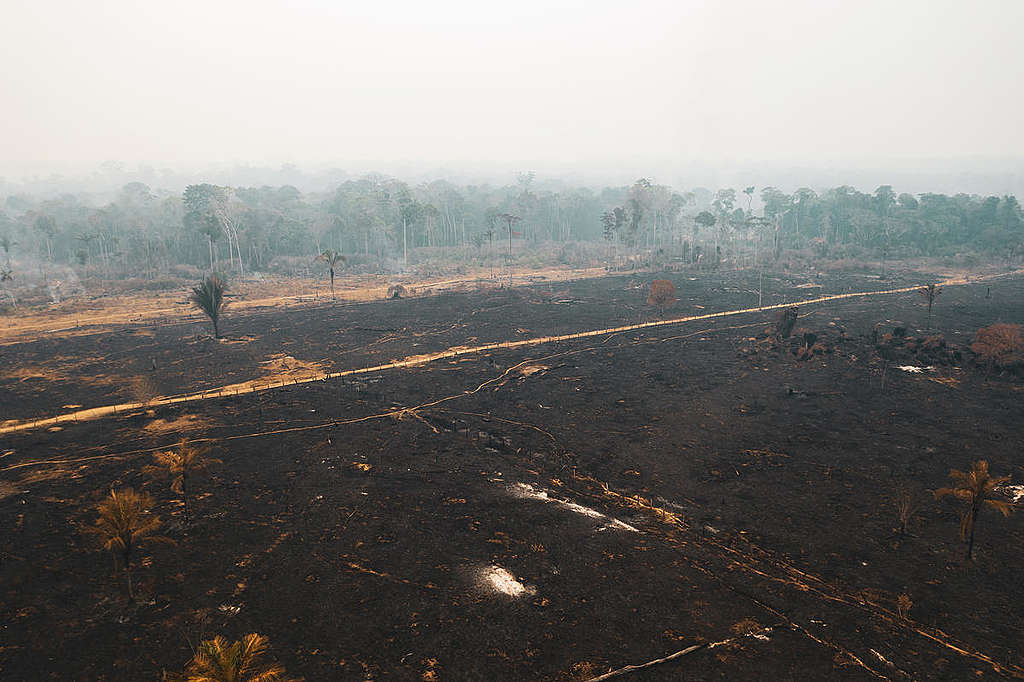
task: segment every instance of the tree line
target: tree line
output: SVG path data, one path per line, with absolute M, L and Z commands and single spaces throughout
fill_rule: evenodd
M 629 186 L 594 189 L 538 182 L 532 173 L 523 173 L 511 186 L 458 185 L 442 180 L 413 186 L 393 178 L 374 174 L 341 183 L 331 192 L 303 194 L 293 186 L 225 187 L 208 184 L 189 185 L 181 195 L 157 191 L 137 181 L 124 185 L 111 201 L 96 206 L 88 195 L 67 194 L 45 200 L 24 194 L 8 195 L 0 208 L 0 245 L 8 263 L 20 254 L 48 263 L 78 266 L 110 276 L 158 276 L 180 265 L 235 272 L 266 271 L 278 258 L 313 258 L 327 251 L 345 255 L 349 263 L 404 266 L 428 254 L 433 258 L 460 253 L 504 254 L 503 240 L 522 239 L 526 250 L 543 243 L 603 242 L 609 256 L 644 253 L 691 261 L 752 253 L 755 260 L 776 258 L 786 249 L 811 249 L 819 256 L 839 258 L 870 253 L 883 257 L 940 256 L 968 251 L 1014 260 L 1024 253 L 1024 220 L 1016 197 L 898 193 L 888 184 L 866 194 L 846 185 L 819 192 L 803 187 L 789 194 L 773 187 L 677 190 L 642 178 Z

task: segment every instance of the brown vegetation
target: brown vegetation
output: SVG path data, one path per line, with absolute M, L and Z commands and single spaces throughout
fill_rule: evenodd
M 282 665 L 263 661 L 268 648 L 269 638 L 252 632 L 239 640 L 231 643 L 224 637 L 217 635 L 214 639 L 203 641 L 182 675 L 167 675 L 166 679 L 181 682 L 301 682 L 301 678 L 288 678 L 285 669 Z
M 997 323 L 978 330 L 970 347 L 971 351 L 975 353 L 979 361 L 986 365 L 989 370 L 995 369 L 1008 370 L 1017 368 L 1024 364 L 1024 338 L 1021 325 L 1002 323 Z
M 905 620 L 909 617 L 910 611 L 913 606 L 913 603 L 909 595 L 905 594 L 900 594 L 897 600 L 897 612 L 900 619 Z
M 960 529 L 961 537 L 968 542 L 967 559 L 971 559 L 972 555 L 977 517 L 983 505 L 988 505 L 1007 517 L 1013 509 L 1009 502 L 992 498 L 992 494 L 997 486 L 1010 480 L 1010 476 L 996 477 L 990 476 L 986 459 L 974 462 L 969 473 L 953 469 L 949 475 L 953 482 L 953 486 L 939 489 L 935 491 L 936 498 L 951 496 L 968 504 L 962 515 Z
M 134 594 L 131 571 L 131 558 L 134 548 L 146 541 L 167 540 L 155 534 L 161 525 L 160 518 L 153 513 L 154 499 L 148 494 L 135 492 L 132 488 L 119 491 L 111 490 L 109 497 L 98 505 L 99 519 L 90 531 L 100 537 L 104 548 L 115 552 L 115 561 L 119 555 L 125 573 L 129 600 L 134 601 Z
M 658 307 L 660 313 L 664 313 L 664 309 L 676 301 L 675 295 L 676 291 L 674 284 L 668 280 L 654 280 L 650 286 L 649 293 L 647 299 L 647 304 Z
M 183 439 L 175 450 L 156 452 L 153 456 L 156 464 L 143 467 L 143 472 L 152 476 L 157 477 L 171 475 L 171 490 L 180 494 L 182 499 L 185 523 L 187 527 L 191 523 L 190 496 L 190 482 L 193 476 L 206 470 L 210 465 L 220 463 L 221 460 L 207 456 L 209 449 L 205 446 L 190 444 L 187 440 Z

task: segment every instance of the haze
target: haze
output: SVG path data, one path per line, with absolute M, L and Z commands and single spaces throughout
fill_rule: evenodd
M 964 169 L 977 169 L 994 160 L 1013 171 L 1024 152 L 1024 130 L 1018 124 L 1024 63 L 1024 45 L 1016 33 L 1024 17 L 1020 2 L 762 2 L 700 3 L 543 2 L 345 3 L 304 1 L 147 4 L 113 1 L 7 3 L 0 20 L 2 173 L 44 172 L 109 160 L 179 166 L 212 163 L 378 165 L 450 163 L 498 168 L 527 167 L 564 171 L 621 170 L 626 177 L 655 167 L 677 170 L 689 163 L 782 164 L 861 167 L 894 164 L 927 171 L 931 159 L 963 160 Z

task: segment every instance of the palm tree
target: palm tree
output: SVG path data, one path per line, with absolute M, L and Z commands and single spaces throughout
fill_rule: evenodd
M 317 259 L 326 262 L 329 268 L 332 294 L 332 299 L 336 300 L 334 287 L 335 277 L 335 268 L 337 264 L 346 262 L 346 258 L 339 253 L 332 250 L 324 250 Z
M 253 633 L 244 636 L 241 640 L 229 643 L 227 639 L 219 635 L 212 640 L 203 641 L 186 668 L 184 675 L 176 678 L 185 682 L 301 682 L 300 679 L 287 677 L 285 668 L 277 663 L 266 663 L 261 660 L 267 651 L 269 641 L 267 637 Z
M 226 304 L 224 296 L 228 289 L 226 282 L 215 274 L 210 274 L 197 286 L 192 289 L 190 300 L 194 305 L 202 310 L 211 320 L 213 324 L 216 338 L 221 338 L 219 332 L 219 317 Z
M 962 539 L 968 541 L 967 559 L 971 561 L 972 555 L 977 517 L 983 505 L 987 505 L 1008 516 L 1012 510 L 1011 504 L 1003 500 L 992 499 L 991 495 L 996 487 L 1010 480 L 1010 476 L 990 477 L 987 460 L 977 460 L 968 473 L 953 469 L 949 475 L 953 482 L 953 486 L 936 490 L 935 494 L 936 498 L 951 496 L 963 501 L 969 505 L 962 514 L 960 530 Z
M 99 535 L 105 549 L 115 552 L 115 567 L 120 554 L 125 574 L 129 600 L 134 601 L 130 561 L 133 549 L 144 541 L 166 541 L 168 539 L 155 535 L 161 524 L 160 518 L 151 512 L 155 500 L 148 494 L 135 492 L 132 488 L 119 491 L 111 490 L 110 495 L 98 505 L 99 518 L 90 532 Z
M 175 449 L 153 453 L 155 464 L 143 467 L 143 472 L 155 477 L 169 474 L 172 478 L 170 488 L 181 495 L 183 503 L 184 515 L 186 526 L 190 525 L 191 517 L 189 502 L 190 496 L 189 491 L 190 477 L 207 469 L 210 465 L 221 463 L 219 459 L 207 457 L 208 447 L 192 445 L 184 438 Z
M 933 303 L 942 290 L 934 284 L 929 284 L 918 289 L 918 293 L 927 301 L 927 308 L 928 322 L 927 326 L 930 330 L 930 325 Z

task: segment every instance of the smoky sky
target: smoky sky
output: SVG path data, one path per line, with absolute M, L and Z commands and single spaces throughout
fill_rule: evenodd
M 138 2 L 0 1 L 0 165 L 119 161 L 175 164 L 212 162 L 341 163 L 350 160 L 583 165 L 649 161 L 838 163 L 962 157 L 1015 158 L 1024 156 L 1024 126 L 1019 125 L 1024 75 L 1024 2 L 991 0 L 671 2 L 571 2 L 520 0 L 515 2 L 275 1 Z

